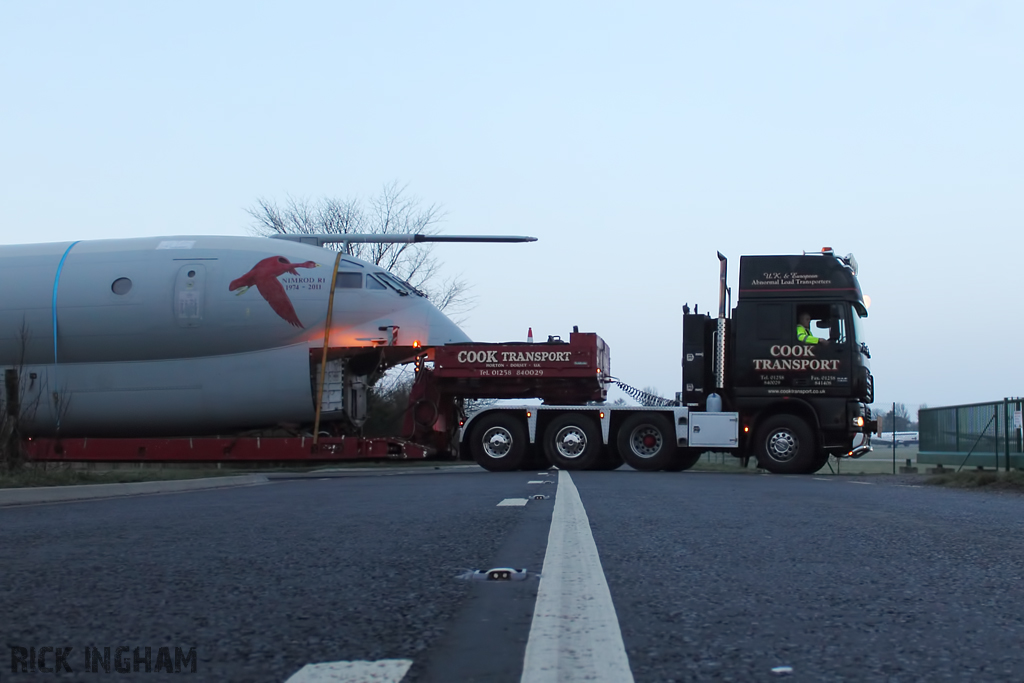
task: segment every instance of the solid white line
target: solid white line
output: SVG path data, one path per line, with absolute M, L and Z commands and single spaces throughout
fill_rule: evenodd
M 853 484 L 868 485 L 876 485 L 872 482 L 851 481 L 847 483 L 849 483 Z
M 529 483 L 527 484 L 543 484 L 550 483 L 550 480 L 532 480 L 527 482 Z
M 312 664 L 308 664 L 290 677 L 285 683 L 399 683 L 412 665 L 412 660 L 399 659 L 372 661 L 343 661 Z
M 556 497 L 534 613 L 525 655 L 521 683 L 532 683 L 591 681 L 613 683 L 629 683 L 633 680 L 618 621 L 587 516 L 578 492 L 568 472 L 560 469 Z
M 529 500 L 525 498 L 507 498 L 509 499 L 504 499 L 496 506 L 525 506 Z

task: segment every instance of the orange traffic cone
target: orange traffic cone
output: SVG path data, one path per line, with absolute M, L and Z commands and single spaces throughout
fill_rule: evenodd
M 532 330 L 532 326 L 528 329 L 528 333 L 527 342 L 529 343 L 533 343 L 534 341 Z

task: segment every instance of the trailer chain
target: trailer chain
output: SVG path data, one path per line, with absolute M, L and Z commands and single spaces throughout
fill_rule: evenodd
M 671 407 L 679 405 L 676 401 L 657 396 L 643 391 L 627 384 L 615 378 L 609 378 L 613 383 L 629 396 L 645 407 Z

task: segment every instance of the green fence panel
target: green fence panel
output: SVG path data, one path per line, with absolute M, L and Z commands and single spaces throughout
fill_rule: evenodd
M 962 464 L 966 468 L 991 467 L 1024 469 L 1024 432 L 1015 424 L 1014 413 L 1022 410 L 1024 399 L 1010 398 L 999 401 L 922 409 L 919 413 L 919 448 L 918 463 L 958 467 Z

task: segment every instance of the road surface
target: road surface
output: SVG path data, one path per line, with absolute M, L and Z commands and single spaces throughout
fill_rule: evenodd
M 532 681 L 555 680 L 644 681 L 1024 681 L 1024 595 L 1022 579 L 1024 496 L 897 485 L 885 477 L 786 477 L 751 474 L 603 472 L 538 472 L 464 472 L 304 479 L 243 488 L 0 509 L 0 634 L 5 645 L 0 681 L 181 679 L 216 681 Z M 465 578 L 470 571 L 503 567 L 528 570 L 524 580 L 490 581 Z M 104 675 L 101 654 L 110 647 L 113 671 L 118 646 L 132 673 Z M 176 647 L 184 660 L 184 673 L 144 673 L 148 666 L 172 668 Z M 64 674 L 20 672 L 37 666 L 40 653 L 46 669 L 61 664 Z M 98 673 L 85 672 L 87 650 Z

